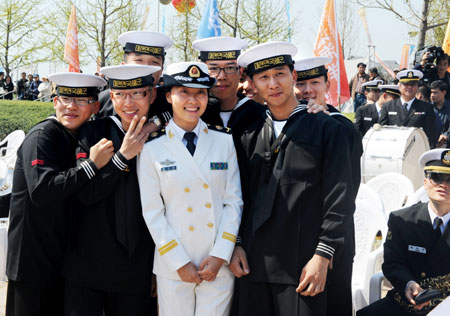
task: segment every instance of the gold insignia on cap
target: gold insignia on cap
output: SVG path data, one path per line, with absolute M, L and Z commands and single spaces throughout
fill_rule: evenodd
M 190 70 L 189 71 L 189 76 L 193 78 L 197 78 L 200 77 L 200 71 L 196 66 L 192 66 Z
M 386 239 L 388 240 L 392 240 L 392 233 L 393 232 L 389 231 L 387 233 Z
M 450 151 L 445 151 L 444 153 L 443 151 L 442 160 L 441 158 L 442 163 L 446 165 L 450 165 Z
M 411 71 L 410 71 L 407 73 L 407 77 L 410 78 L 414 77 L 413 76 L 413 72 Z

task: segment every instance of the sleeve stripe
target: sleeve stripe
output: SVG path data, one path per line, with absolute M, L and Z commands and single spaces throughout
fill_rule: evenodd
M 95 173 L 91 166 L 90 166 L 88 161 L 85 161 L 80 164 L 80 165 L 84 170 L 86 173 L 89 179 L 93 179 L 91 178 L 95 176 Z
M 331 258 L 334 254 L 335 249 L 323 243 L 319 243 L 316 249 L 317 250 L 325 253 L 331 256 Z
M 178 246 L 178 242 L 177 244 L 176 240 L 173 240 L 171 241 L 162 247 L 158 249 L 159 252 L 161 256 L 163 255 L 177 246 Z
M 224 232 L 223 233 L 222 238 L 230 241 L 234 243 L 236 243 L 236 238 L 238 238 L 234 235 L 230 233 Z
M 123 163 L 117 155 L 116 153 L 112 158 L 113 163 L 121 170 L 123 171 L 124 170 L 128 167 L 125 163 Z

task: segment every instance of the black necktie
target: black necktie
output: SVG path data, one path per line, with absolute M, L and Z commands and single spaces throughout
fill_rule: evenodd
M 407 114 L 408 112 L 408 108 L 407 110 L 408 104 L 409 103 L 404 103 L 403 106 L 404 113 Z
M 194 138 L 195 140 L 196 134 L 193 132 L 188 132 L 184 134 L 184 138 L 187 140 L 187 144 L 186 146 L 188 150 L 193 157 L 195 150 L 196 147 L 194 143 Z
M 434 220 L 434 225 L 437 227 L 434 230 L 435 238 L 436 242 L 441 236 L 441 228 L 440 228 L 443 223 L 442 219 L 440 217 L 436 217 Z

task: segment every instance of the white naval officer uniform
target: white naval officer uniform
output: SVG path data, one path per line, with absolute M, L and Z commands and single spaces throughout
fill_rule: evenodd
M 194 155 L 190 154 L 177 130 L 178 126 L 171 120 L 165 130 L 151 135 L 154 139 L 146 143 L 138 159 L 137 168 L 144 219 L 155 242 L 154 271 L 158 279 L 158 293 L 160 314 L 173 316 L 182 315 L 228 315 L 233 291 L 234 276 L 227 266 L 233 252 L 240 223 L 243 206 L 239 172 L 234 145 L 231 134 L 210 129 L 201 119 L 195 129 L 198 138 Z M 181 281 L 177 270 L 191 261 L 197 267 L 206 256 L 214 256 L 225 260 L 225 264 L 221 267 L 215 280 L 211 282 L 204 281 L 198 285 Z

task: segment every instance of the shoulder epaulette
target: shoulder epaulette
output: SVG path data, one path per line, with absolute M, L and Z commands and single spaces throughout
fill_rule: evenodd
M 208 129 L 212 130 L 229 134 L 233 133 L 232 132 L 231 128 L 225 127 L 219 125 L 215 125 L 207 124 L 208 128 Z
M 150 134 L 148 138 L 146 141 L 147 142 L 154 140 L 160 137 L 160 136 L 165 135 L 165 130 L 163 127 L 162 129 L 155 132 L 150 133 Z

